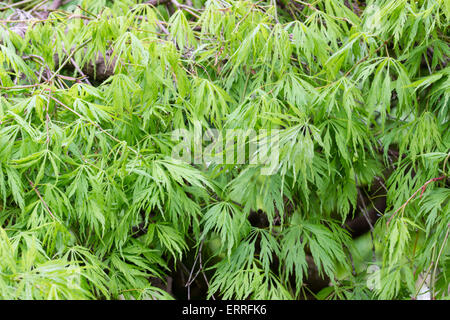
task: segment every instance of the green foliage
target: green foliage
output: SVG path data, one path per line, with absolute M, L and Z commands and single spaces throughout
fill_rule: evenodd
M 420 271 L 433 277 L 432 293 L 435 298 L 448 299 L 450 202 L 448 179 L 450 172 L 450 132 L 449 3 L 444 0 L 389 0 L 364 2 L 358 10 L 341 0 L 260 2 L 208 0 L 180 6 L 171 15 L 165 5 L 153 6 L 135 1 L 69 1 L 40 22 L 29 18 L 23 38 L 13 28 L 20 23 L 9 20 L 16 7 L 0 7 L 0 185 L 0 299 L 171 299 L 171 295 L 148 279 L 164 279 L 184 264 L 194 269 L 192 258 L 203 256 L 202 272 L 210 276 L 207 297 L 217 295 L 225 299 L 299 299 L 308 294 L 308 256 L 312 257 L 320 274 L 330 278 L 330 285 L 315 298 L 358 299 L 407 299 L 418 296 L 416 285 Z M 259 164 L 186 163 L 171 157 L 177 143 L 172 136 L 173 129 L 184 129 L 193 137 L 197 122 L 204 129 L 279 130 L 279 164 L 274 175 L 263 175 Z M 358 207 L 359 190 L 371 186 L 378 177 L 385 178 L 387 207 L 373 230 L 376 253 L 372 261 L 370 244 L 364 251 L 340 225 L 365 208 Z M 379 264 L 379 285 L 373 289 L 366 285 L 368 264 Z M 268 227 L 252 226 L 247 218 L 254 213 L 268 218 Z M 32 9 L 36 1 L 24 1 L 22 10 Z M 267 142 L 267 153 L 275 152 L 275 144 Z

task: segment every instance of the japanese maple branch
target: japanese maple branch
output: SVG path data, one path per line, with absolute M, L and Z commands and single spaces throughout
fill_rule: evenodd
M 387 223 L 387 227 L 391 221 L 394 217 L 399 211 L 404 209 L 411 200 L 416 196 L 418 192 L 422 190 L 422 191 L 420 195 L 421 198 L 423 194 L 426 189 L 427 186 L 432 182 L 438 181 L 443 179 L 447 177 L 444 174 L 443 176 L 435 178 L 433 178 L 429 180 L 415 192 L 414 193 L 401 207 L 399 207 L 389 219 Z
M 27 177 L 26 177 L 29 182 L 29 183 L 35 192 L 38 196 L 40 200 L 44 206 L 46 210 L 54 220 L 56 219 L 54 215 L 53 214 L 45 201 L 42 197 L 39 191 L 31 180 Z
M 202 262 L 202 250 L 204 242 L 204 238 L 200 244 L 198 252 L 191 270 L 189 276 L 188 280 L 185 285 L 188 289 L 188 300 L 190 300 L 190 287 L 191 285 L 195 280 L 198 276 L 200 272 L 201 272 L 204 278 L 206 284 L 209 289 L 209 282 L 204 271 L 204 270 Z M 195 273 L 197 274 L 193 275 L 194 270 L 198 260 L 199 260 L 199 270 Z M 213 294 L 211 299 L 215 300 L 215 298 Z
M 96 127 L 102 132 L 112 139 L 116 142 L 121 144 L 125 143 L 122 141 L 112 135 L 101 127 L 100 125 L 93 121 L 84 117 L 79 113 L 63 103 L 56 98 L 50 95 L 45 95 L 49 98 L 53 100 L 63 107 L 76 115 L 81 119 L 85 119 L 90 123 Z M 139 156 L 139 152 L 133 148 L 127 145 L 126 146 L 127 148 L 138 156 Z

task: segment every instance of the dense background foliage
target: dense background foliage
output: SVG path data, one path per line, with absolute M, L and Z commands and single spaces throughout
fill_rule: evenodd
M 181 298 L 292 299 L 309 298 L 332 299 L 409 299 L 417 296 L 426 282 L 433 298 L 449 298 L 450 154 L 449 1 L 423 0 L 341 1 L 337 0 L 260 2 L 211 0 L 175 1 L 43 1 L 0 2 L 0 299 L 149 299 Z M 188 164 L 171 157 L 174 129 L 184 128 L 193 133 L 196 120 L 205 128 L 280 129 L 280 165 L 275 175 L 262 175 L 258 165 Z M 362 216 L 370 231 L 357 238 L 349 226 Z M 313 279 L 325 279 L 319 287 Z

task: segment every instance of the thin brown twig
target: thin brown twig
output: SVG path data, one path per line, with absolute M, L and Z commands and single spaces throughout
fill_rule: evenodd
M 187 5 L 179 3 L 177 0 L 170 0 L 171 3 L 179 10 L 184 10 L 186 11 L 192 15 L 199 19 L 201 17 L 192 11 L 196 10 L 196 9 Z
M 43 57 L 33 54 L 29 54 L 31 55 L 23 56 L 22 58 L 23 60 L 32 59 L 37 59 L 39 60 L 42 67 L 44 67 L 47 72 L 47 73 L 56 74 L 57 77 L 64 80 L 74 81 L 76 82 L 80 80 L 82 80 L 87 77 L 85 74 L 81 73 L 82 77 L 80 78 L 76 78 L 59 74 L 50 70 Z M 46 79 L 45 83 L 46 83 L 50 81 Z M 50 75 L 48 75 L 48 79 L 50 78 Z M 63 49 L 66 54 L 68 53 Z M 71 58 L 71 63 L 72 62 L 73 58 Z M 75 69 L 77 66 L 74 65 Z
M 427 186 L 432 182 L 438 181 L 443 179 L 447 177 L 444 175 L 436 178 L 433 178 L 429 180 L 415 192 L 414 193 L 401 207 L 399 207 L 389 219 L 387 223 L 387 227 L 388 226 L 390 222 L 399 211 L 404 209 L 409 202 L 416 196 L 419 191 L 422 191 L 420 195 L 421 198 L 423 194 L 426 189 Z
M 40 200 L 43 204 L 46 210 L 54 220 L 56 220 L 55 216 L 53 214 L 45 201 L 42 197 L 39 191 L 31 180 L 27 177 L 26 177 L 30 184 L 33 189 L 38 196 Z
M 25 85 L 19 85 L 11 87 L 6 87 L 0 86 L 0 89 L 5 90 L 22 89 L 37 87 L 45 83 L 37 83 L 39 84 Z
M 12 19 L 0 20 L 0 23 L 30 23 L 32 24 L 42 22 L 46 22 L 56 20 L 61 20 L 61 18 L 50 18 L 42 19 L 32 18 L 30 19 L 26 19 L 16 20 Z
M 203 276 L 208 288 L 209 288 L 209 282 L 204 272 L 204 270 L 202 262 L 202 250 L 204 242 L 204 238 L 200 244 L 194 263 L 189 274 L 189 277 L 185 285 L 186 288 L 187 286 L 188 292 L 188 300 L 190 300 L 190 287 L 191 285 L 196 279 L 200 273 L 201 272 Z M 193 275 L 197 261 L 199 261 L 199 268 L 197 272 Z M 215 300 L 215 298 L 213 294 L 211 299 Z
M 209 282 L 204 271 L 202 260 L 202 256 L 200 253 L 200 262 L 199 260 L 200 269 L 202 272 L 202 274 L 204 278 L 206 284 L 208 288 L 208 292 L 209 290 L 209 286 L 210 288 Z M 214 300 L 216 300 L 214 296 L 214 294 L 212 294 L 211 297 Z
M 367 209 L 363 196 L 362 196 L 360 191 L 358 187 L 357 189 L 357 192 L 359 197 L 361 201 L 363 206 L 362 208 L 360 207 L 359 209 L 362 211 L 363 215 L 365 218 L 370 227 L 370 228 L 372 232 L 374 228 L 369 218 L 368 212 Z
M 198 260 L 200 255 L 201 255 L 201 251 L 203 244 L 203 239 L 200 245 L 198 253 L 197 254 L 190 272 L 189 275 L 188 279 L 185 285 L 186 288 L 187 286 L 188 294 L 188 300 L 190 300 L 190 287 L 193 282 L 197 277 L 200 271 L 200 268 L 198 271 L 193 278 L 193 273 Z
M 171 1 L 169 0 L 149 0 L 151 1 L 147 1 L 142 4 L 146 4 L 151 5 L 153 6 L 156 6 L 162 4 L 164 4 Z
M 92 40 L 90 39 L 88 39 L 78 46 L 71 51 L 71 52 L 64 62 L 60 64 L 60 65 L 57 71 L 54 72 L 52 76 L 47 82 L 51 82 L 54 78 L 63 68 L 70 60 L 77 51 L 83 47 L 89 42 Z
M 87 84 L 91 85 L 90 81 L 89 81 L 87 76 L 83 73 L 82 69 L 80 68 L 72 56 L 70 59 L 70 61 L 73 66 L 82 77 Z M 67 53 L 67 52 L 63 47 L 63 51 L 66 55 Z

